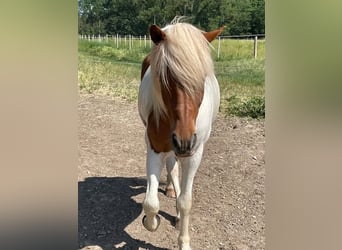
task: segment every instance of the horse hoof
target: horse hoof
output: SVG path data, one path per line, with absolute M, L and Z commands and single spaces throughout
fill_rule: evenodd
M 185 245 L 181 245 L 179 248 L 179 250 L 191 250 L 191 248 L 189 244 L 183 244 Z
M 157 215 L 155 216 L 156 220 L 156 224 L 154 225 L 149 225 L 146 223 L 146 219 L 147 219 L 146 215 L 145 215 L 142 220 L 142 223 L 147 230 L 153 232 L 157 230 L 160 224 L 160 219 L 159 215 Z
M 174 189 L 173 188 L 170 188 L 166 189 L 166 196 L 170 198 L 176 198 L 176 193 Z

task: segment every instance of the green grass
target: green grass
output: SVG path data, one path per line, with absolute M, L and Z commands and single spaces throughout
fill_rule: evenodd
M 140 82 L 139 75 L 140 77 L 140 68 L 141 64 L 135 63 L 119 62 L 119 63 L 108 60 L 101 60 L 98 58 L 79 53 L 78 76 L 79 87 L 82 92 L 91 93 L 95 92 L 107 95 L 118 96 L 131 101 L 137 100 L 137 96 Z
M 264 41 L 259 41 L 258 46 L 258 58 L 254 60 L 253 53 L 253 40 L 221 40 L 221 49 L 219 59 L 217 55 L 218 40 L 213 42 L 213 57 L 215 65 L 215 71 L 219 82 L 221 93 L 221 102 L 220 111 L 228 115 L 243 116 L 255 118 L 263 118 L 265 114 L 264 84 L 265 80 L 264 74 L 265 56 L 265 45 Z M 122 44 L 117 48 L 115 42 L 103 42 L 79 40 L 79 56 L 78 73 L 79 87 L 81 92 L 94 93 L 99 93 L 108 95 L 121 97 L 131 101 L 136 101 L 140 82 L 140 73 L 141 63 L 143 59 L 150 50 L 149 43 L 144 48 L 144 44 L 140 45 L 139 41 L 134 41 L 132 48 L 130 50 L 128 45 Z
M 213 56 L 216 60 L 225 61 L 229 60 L 246 59 L 254 59 L 253 49 L 254 47 L 254 40 L 248 39 L 241 40 L 233 39 L 222 39 L 221 38 L 219 59 L 217 59 L 217 50 L 219 46 L 219 42 L 217 39 L 212 42 L 212 44 L 215 49 L 215 54 L 214 52 Z M 258 46 L 257 51 L 258 58 L 262 59 L 265 58 L 265 40 L 258 40 Z
M 149 53 L 150 49 L 149 44 L 146 48 L 144 47 L 139 47 L 139 44 L 133 44 L 133 48 L 129 49 L 126 45 L 122 44 L 119 48 L 116 48 L 116 44 L 113 41 L 109 42 L 99 42 L 95 41 L 79 40 L 78 46 L 79 53 L 90 56 L 98 57 L 98 59 L 105 59 L 113 61 L 133 62 L 137 63 L 141 63 L 145 56 Z
M 220 87 L 221 95 L 221 101 L 220 110 L 227 114 L 239 116 L 249 116 L 255 118 L 264 118 L 263 111 L 258 111 L 255 115 L 251 115 L 251 112 L 244 112 L 245 109 L 257 110 L 263 107 L 259 105 L 258 108 L 253 106 L 254 102 L 250 102 L 250 100 L 259 99 L 264 100 L 264 94 L 265 90 L 264 85 L 264 59 L 234 59 L 236 60 L 219 61 L 215 62 L 215 69 Z M 246 103 L 250 104 L 246 107 Z

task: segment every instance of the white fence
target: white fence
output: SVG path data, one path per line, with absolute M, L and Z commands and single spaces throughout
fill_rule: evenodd
M 79 35 L 79 39 L 90 40 L 88 41 L 109 42 L 114 42 L 116 48 L 122 48 L 122 47 L 130 49 L 130 50 L 136 47 L 142 48 L 142 47 L 146 48 L 147 47 L 152 48 L 152 42 L 149 36 L 145 35 L 143 36 L 121 35 L 117 34 L 115 35 L 107 35 L 103 36 L 99 35 L 98 36 L 92 35 Z M 258 38 L 265 38 L 265 34 L 253 34 L 253 35 L 219 36 L 218 39 L 218 43 L 217 54 L 218 58 L 220 57 L 221 47 L 221 42 L 226 39 L 254 39 L 253 54 L 255 59 L 257 56 L 257 48 Z
M 118 35 L 107 35 L 103 36 L 99 35 L 98 36 L 92 35 L 79 35 L 79 38 L 91 41 L 107 42 L 111 41 L 115 44 L 117 49 L 118 48 L 123 47 L 131 49 L 135 47 L 139 47 L 139 48 L 143 47 L 146 48 L 147 46 L 151 48 L 152 44 L 150 37 L 150 36 L 143 35 L 145 36 L 138 36 L 126 35 L 122 36 L 117 34 Z
M 241 35 L 223 36 L 219 36 L 218 39 L 218 47 L 217 51 L 218 59 L 220 56 L 221 40 L 226 39 L 254 39 L 253 53 L 255 60 L 257 57 L 257 51 L 258 45 L 257 47 L 258 41 L 258 37 L 263 38 L 265 38 L 265 34 L 253 34 L 251 35 Z

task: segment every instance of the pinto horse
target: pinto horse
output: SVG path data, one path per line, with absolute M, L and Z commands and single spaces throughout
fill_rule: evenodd
M 189 219 L 192 203 L 192 192 L 193 180 L 201 161 L 204 145 L 210 135 L 212 123 L 218 111 L 220 99 L 219 87 L 214 72 L 209 43 L 217 37 L 222 31 L 223 27 L 210 32 L 203 32 L 188 23 L 183 23 L 176 21 L 162 28 L 152 24 L 149 29 L 150 35 L 154 44 L 151 52 L 144 60 L 141 73 L 141 83 L 138 98 L 138 107 L 140 116 L 146 128 L 145 139 L 147 146 L 147 186 L 146 195 L 143 204 L 145 215 L 143 219 L 143 226 L 150 231 L 156 231 L 160 223 L 159 212 L 158 187 L 162 168 L 166 165 L 168 176 L 167 195 L 176 197 L 177 218 L 180 228 L 178 240 L 179 249 L 190 249 Z M 181 168 L 181 184 L 178 178 L 178 164 Z

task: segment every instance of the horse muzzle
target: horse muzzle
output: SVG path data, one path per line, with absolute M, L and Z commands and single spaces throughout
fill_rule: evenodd
M 188 157 L 194 154 L 195 150 L 194 151 L 197 140 L 197 136 L 196 133 L 193 134 L 190 139 L 184 140 L 185 139 L 181 139 L 174 133 L 173 132 L 171 138 L 174 151 L 177 157 Z

